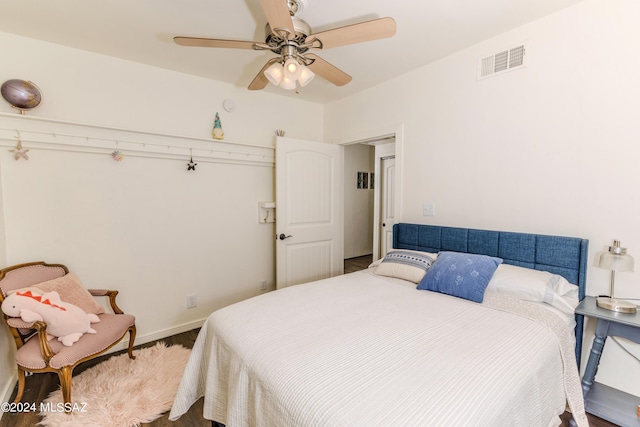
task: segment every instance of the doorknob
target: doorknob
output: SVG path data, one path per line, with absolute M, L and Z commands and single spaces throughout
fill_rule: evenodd
M 382 227 L 386 227 L 386 224 L 384 223 L 382 223 Z
M 287 238 L 292 237 L 294 236 L 290 235 L 280 234 L 279 237 L 280 240 L 285 240 Z

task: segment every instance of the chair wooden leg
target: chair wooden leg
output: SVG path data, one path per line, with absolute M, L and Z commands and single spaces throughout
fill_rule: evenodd
M 18 366 L 18 388 L 16 396 L 14 403 L 19 403 L 21 400 L 24 392 L 25 386 L 25 377 L 26 375 L 25 370 Z
M 136 357 L 132 354 L 136 333 L 136 329 L 135 325 L 134 325 L 129 328 L 130 337 L 128 350 L 128 354 L 130 358 L 130 359 L 135 360 Z
M 72 367 L 68 366 L 63 366 L 58 372 L 59 379 L 60 381 L 62 394 L 64 403 L 67 404 L 71 403 L 71 398 L 72 376 Z M 66 407 L 69 405 L 65 405 L 65 409 Z

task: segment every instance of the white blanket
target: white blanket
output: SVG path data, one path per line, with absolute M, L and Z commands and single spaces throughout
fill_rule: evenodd
M 498 296 L 489 296 L 480 304 L 407 286 L 362 272 L 283 289 L 218 310 L 210 316 L 198 336 L 171 411 L 170 420 L 178 419 L 199 397 L 204 396 L 204 418 L 234 426 L 515 426 L 557 426 L 568 401 L 579 426 L 587 425 L 571 337 L 573 332 L 561 319 L 532 304 Z

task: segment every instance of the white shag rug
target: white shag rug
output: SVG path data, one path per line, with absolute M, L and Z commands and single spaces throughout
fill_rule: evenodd
M 61 390 L 54 391 L 39 407 L 42 420 L 38 425 L 61 427 L 92 426 L 125 427 L 137 426 L 153 421 L 171 408 L 191 350 L 178 345 L 167 347 L 164 342 L 159 342 L 155 346 L 134 351 L 135 360 L 131 360 L 126 353 L 111 358 L 72 377 L 71 414 L 65 413 Z

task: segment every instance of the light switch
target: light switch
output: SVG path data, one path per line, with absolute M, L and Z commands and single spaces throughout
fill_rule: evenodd
M 435 204 L 433 203 L 424 203 L 423 206 L 423 216 L 435 216 Z

